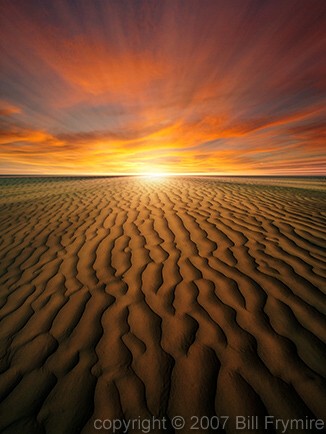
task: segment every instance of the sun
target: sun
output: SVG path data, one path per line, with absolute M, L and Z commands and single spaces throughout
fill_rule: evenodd
M 143 173 L 141 176 L 144 178 L 152 180 L 158 180 L 166 178 L 169 174 L 165 172 L 157 171 L 148 171 L 150 172 Z

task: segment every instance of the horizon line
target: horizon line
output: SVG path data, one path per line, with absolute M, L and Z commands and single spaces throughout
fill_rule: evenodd
M 180 177 L 184 176 L 203 177 L 322 177 L 320 178 L 326 177 L 326 173 L 324 174 L 254 174 L 232 174 L 228 173 L 224 174 L 218 173 L 196 172 L 192 173 L 156 173 L 122 173 L 121 174 L 115 173 L 82 173 L 78 174 L 74 173 L 56 173 L 52 174 L 40 173 L 0 173 L 0 178 L 11 177 L 79 177 L 154 177 L 173 177 L 175 176 Z

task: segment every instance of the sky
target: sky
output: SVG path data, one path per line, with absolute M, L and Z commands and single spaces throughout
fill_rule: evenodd
M 326 167 L 326 0 L 0 0 L 0 174 L 106 174 L 197 173 L 243 175 L 326 175 Z

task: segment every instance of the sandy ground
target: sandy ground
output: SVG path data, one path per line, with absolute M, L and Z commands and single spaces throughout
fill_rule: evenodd
M 0 179 L 0 345 L 0 432 L 20 434 L 63 434 L 109 432 L 113 430 L 94 430 L 95 419 L 144 420 L 153 416 L 167 419 L 169 433 L 214 432 L 210 429 L 191 430 L 192 416 L 227 416 L 226 433 L 266 433 L 262 426 L 242 429 L 236 426 L 236 416 L 258 416 L 261 424 L 267 414 L 284 420 L 324 418 L 326 406 L 325 236 L 326 228 L 326 189 L 324 180 L 184 178 L 158 179 L 116 178 L 62 179 Z M 186 419 L 185 429 L 172 430 L 171 421 L 176 414 Z M 314 431 L 294 428 L 286 433 L 309 433 Z M 142 433 L 136 426 L 132 433 Z M 156 427 L 149 432 L 163 432 Z

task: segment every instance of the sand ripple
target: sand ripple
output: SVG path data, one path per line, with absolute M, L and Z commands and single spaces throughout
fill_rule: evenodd
M 26 179 L 0 179 L 1 194 L 0 199 L 0 343 L 0 431 L 4 433 L 41 434 L 92 433 L 94 419 L 165 416 L 170 420 L 175 415 L 230 415 L 227 432 L 253 432 L 235 430 L 234 415 L 274 415 L 281 418 L 325 417 L 326 400 L 325 387 L 326 370 L 325 267 L 326 197 L 323 181 L 295 182 L 193 178 L 171 178 L 156 180 L 134 178 Z M 180 433 L 190 432 L 188 424 Z

